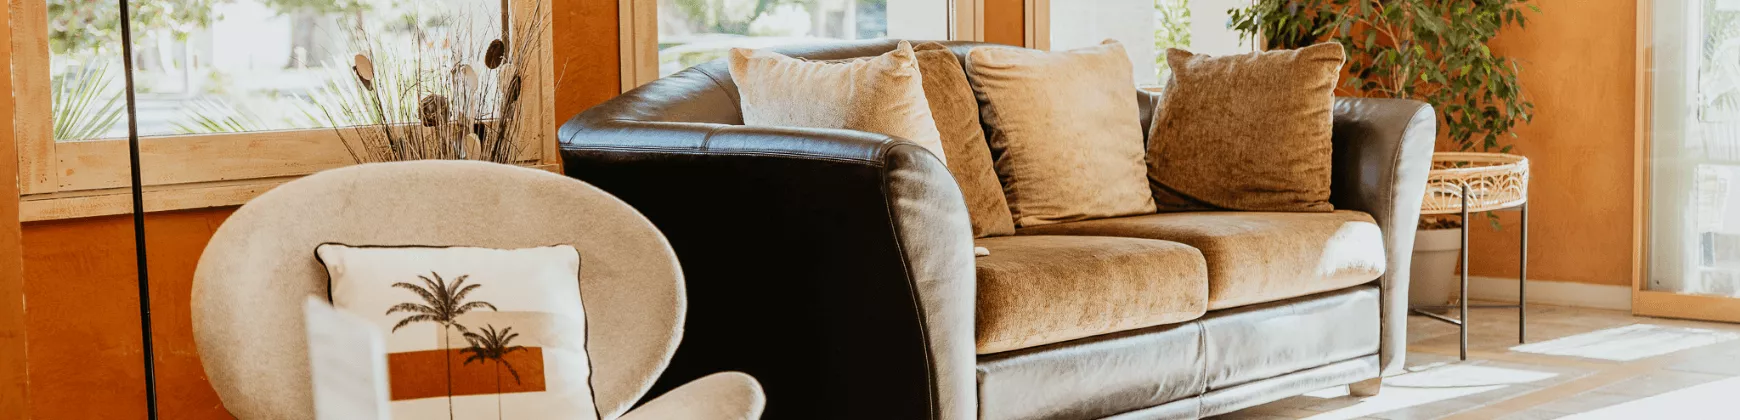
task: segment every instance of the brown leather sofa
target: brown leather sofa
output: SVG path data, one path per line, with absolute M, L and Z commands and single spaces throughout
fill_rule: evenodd
M 921 147 L 891 136 L 843 130 L 743 126 L 735 87 L 724 63 L 713 61 L 647 84 L 575 117 L 560 128 L 565 172 L 614 194 L 641 211 L 668 236 L 684 268 L 690 300 L 683 342 L 651 396 L 718 370 L 744 371 L 762 380 L 768 397 L 766 418 L 961 419 L 1194 418 L 1215 415 L 1322 388 L 1353 383 L 1356 392 L 1376 392 L 1375 379 L 1403 364 L 1409 257 L 1435 134 L 1435 117 L 1430 106 L 1407 100 L 1339 98 L 1335 102 L 1333 213 L 1175 213 L 1022 228 L 1015 236 L 979 239 L 992 254 L 976 259 L 962 195 L 944 165 Z M 784 50 L 791 55 L 814 60 L 880 55 L 894 47 L 893 41 L 869 41 Z M 1206 314 L 1157 326 L 1143 316 L 1198 304 Z M 1158 96 L 1139 92 L 1144 127 Z M 949 47 L 961 55 L 978 44 L 956 42 Z

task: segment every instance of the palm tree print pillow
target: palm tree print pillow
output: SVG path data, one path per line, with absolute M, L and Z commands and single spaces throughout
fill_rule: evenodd
M 336 308 L 361 316 L 380 328 L 386 343 L 393 418 L 407 419 L 598 419 L 589 380 L 591 369 L 586 349 L 586 319 L 579 289 L 580 254 L 569 245 L 518 249 L 499 249 L 464 247 L 394 247 L 323 244 L 315 252 L 330 274 L 329 295 Z

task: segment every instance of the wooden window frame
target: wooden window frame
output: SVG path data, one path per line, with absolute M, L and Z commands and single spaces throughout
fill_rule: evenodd
M 657 0 L 619 0 L 619 44 L 622 93 L 659 78 L 657 42 L 658 37 L 657 22 Z M 949 35 L 952 40 L 984 41 L 984 0 L 952 0 L 949 9 Z
M 54 142 L 49 86 L 49 59 L 46 0 L 8 0 L 14 110 L 14 133 L 17 148 L 21 219 L 26 222 L 131 213 L 127 142 L 114 139 Z M 325 128 L 280 131 L 143 137 L 140 141 L 140 161 L 146 211 L 151 212 L 239 205 L 273 187 L 304 175 L 354 163 L 336 130 Z M 538 86 L 536 97 L 525 103 L 523 113 L 536 117 L 523 120 L 521 133 L 530 133 L 519 164 L 553 170 L 558 162 L 554 111 L 555 92 L 552 57 L 551 8 L 548 0 L 516 0 L 512 3 L 518 16 L 541 10 L 544 26 L 540 39 L 543 57 L 527 86 Z

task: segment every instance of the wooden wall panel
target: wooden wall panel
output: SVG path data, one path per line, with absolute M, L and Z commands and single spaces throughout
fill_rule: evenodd
M 18 194 L 18 158 L 13 133 L 13 103 L 9 100 L 0 100 L 0 420 L 21 420 L 29 418 L 27 376 L 27 332 L 25 316 L 21 245 L 21 231 Z M 11 92 L 11 77 L 0 77 L 0 92 Z M 0 46 L 10 46 L 10 31 L 0 31 Z M 0 62 L 10 62 L 10 49 L 0 47 Z M 0 22 L 9 20 L 9 8 L 0 8 Z
M 1511 29 L 1492 43 L 1494 51 L 1521 59 L 1523 89 L 1537 107 L 1534 122 L 1517 129 L 1516 152 L 1530 157 L 1533 174 L 1531 185 L 1530 279 L 1630 286 L 1632 270 L 1634 131 L 1636 15 L 1636 1 L 1536 0 L 1543 12 L 1532 14 L 1528 29 Z M 1505 213 L 1502 231 L 1492 231 L 1481 218 L 1471 233 L 1471 272 L 1477 275 L 1515 278 L 1518 263 L 1517 220 L 1514 213 Z

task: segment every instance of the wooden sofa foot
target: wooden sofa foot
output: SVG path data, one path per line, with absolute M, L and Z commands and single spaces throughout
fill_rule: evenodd
M 1369 397 L 1378 395 L 1381 389 L 1382 381 L 1383 377 L 1379 377 L 1365 380 L 1349 384 L 1349 390 L 1351 395 L 1357 397 Z

